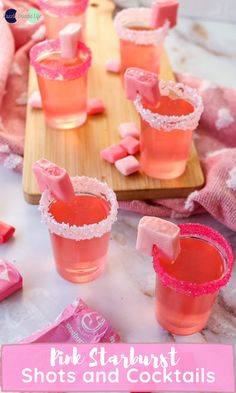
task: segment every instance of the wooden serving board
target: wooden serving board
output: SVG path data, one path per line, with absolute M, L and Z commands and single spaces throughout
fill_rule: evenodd
M 104 65 L 107 58 L 118 58 L 119 54 L 118 40 L 112 24 L 112 15 L 114 11 L 113 2 L 108 0 L 92 0 L 88 9 L 87 42 L 93 53 L 93 65 L 89 74 L 89 96 L 103 99 L 108 111 L 103 115 L 91 116 L 82 128 L 63 131 L 50 128 L 45 126 L 44 117 L 42 110 L 34 110 L 28 107 L 27 112 L 24 165 L 23 174 L 23 189 L 26 201 L 32 204 L 37 204 L 40 196 L 32 171 L 32 164 L 37 160 L 43 157 L 48 159 L 67 169 L 71 176 L 80 175 L 85 175 L 97 178 L 107 182 L 116 193 L 119 200 L 185 197 L 194 190 L 201 188 L 204 183 L 204 177 L 195 148 L 193 145 L 185 174 L 175 180 L 159 180 L 152 179 L 141 173 L 125 177 L 118 172 L 115 167 L 101 160 L 100 151 L 111 144 L 116 143 L 120 140 L 116 127 L 123 122 L 134 121 L 138 123 L 138 116 L 131 102 L 125 99 L 120 76 L 106 73 Z M 161 79 L 174 79 L 173 73 L 166 54 L 164 53 L 162 61 L 161 74 Z M 33 69 L 31 69 L 29 80 L 29 94 L 37 88 L 37 80 Z

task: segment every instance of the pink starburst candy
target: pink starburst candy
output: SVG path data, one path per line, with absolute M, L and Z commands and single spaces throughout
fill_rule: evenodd
M 115 59 L 108 59 L 105 64 L 105 68 L 107 72 L 109 72 L 119 74 L 120 72 L 121 64 L 120 66 L 120 61 Z
M 126 122 L 128 123 L 122 123 L 118 126 L 118 130 L 121 137 L 124 138 L 127 136 L 131 136 L 135 138 L 139 139 L 140 135 L 140 133 L 139 129 L 135 123 L 131 122 Z
M 88 99 L 87 104 L 87 113 L 88 115 L 92 115 L 101 114 L 105 112 L 106 108 L 102 100 L 97 98 L 90 98 L 92 99 Z
M 136 246 L 137 250 L 152 256 L 153 246 L 156 245 L 160 251 L 162 253 L 170 260 L 175 260 L 179 254 L 180 250 L 180 240 L 179 242 L 180 228 L 176 225 L 168 221 L 155 217 L 144 216 L 139 222 L 138 229 L 138 233 Z
M 135 138 L 131 136 L 128 136 L 124 138 L 120 143 L 121 146 L 126 149 L 126 150 L 129 154 L 134 155 L 138 153 L 140 149 L 140 145 L 139 141 Z
M 41 109 L 42 107 L 42 100 L 41 95 L 39 91 L 36 91 L 32 92 L 32 93 L 28 99 L 28 103 L 32 108 L 37 109 Z
M 130 100 L 134 101 L 138 94 L 148 103 L 154 106 L 159 102 L 160 98 L 160 93 L 159 89 L 158 78 L 156 74 L 136 67 L 132 67 L 127 69 L 124 76 L 125 82 L 125 87 L 126 97 Z
M 115 166 L 118 170 L 121 173 L 125 176 L 127 176 L 139 171 L 140 169 L 140 164 L 139 162 L 134 156 L 130 155 L 126 157 L 116 161 L 115 164 Z
M 173 28 L 177 23 L 177 16 L 179 4 L 178 0 L 159 0 L 154 3 L 152 7 L 151 25 L 155 28 L 157 28 L 162 27 L 168 20 L 170 28 Z
M 120 337 L 113 329 L 108 322 L 102 315 L 88 307 L 81 299 L 76 299 L 73 303 L 66 307 L 64 311 L 59 315 L 55 322 L 54 322 L 40 331 L 25 339 L 20 343 L 44 343 L 48 342 L 55 343 L 71 343 L 84 344 L 104 342 L 115 343 L 120 341 Z
M 22 277 L 14 265 L 10 264 L 8 261 L 2 260 L 0 258 L 0 301 L 1 301 L 11 295 L 17 291 L 22 288 L 23 282 Z
M 65 169 L 60 167 L 57 165 L 45 159 L 39 159 L 33 166 L 33 171 L 37 180 L 40 192 L 42 193 L 44 190 L 49 189 L 57 200 L 60 200 L 66 202 L 74 197 L 74 190 L 69 176 Z
M 72 59 L 77 57 L 78 53 L 78 42 L 80 41 L 81 37 L 81 32 L 82 26 L 78 23 L 71 23 L 67 25 L 59 32 L 60 47 L 61 49 L 61 54 L 62 58 L 67 59 Z
M 15 228 L 12 226 L 6 223 L 0 221 L 0 244 L 5 243 L 12 237 L 15 231 Z
M 123 147 L 119 145 L 114 144 L 101 151 L 101 158 L 110 163 L 113 164 L 118 160 L 126 156 L 127 156 L 127 152 Z

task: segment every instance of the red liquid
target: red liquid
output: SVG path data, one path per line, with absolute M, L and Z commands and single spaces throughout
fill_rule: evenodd
M 173 130 L 169 132 L 164 131 L 153 128 L 144 120 L 141 117 L 141 137 L 140 141 L 141 157 L 140 163 L 143 170 L 148 176 L 159 179 L 169 179 L 178 177 L 184 172 L 189 155 L 192 139 L 192 130 Z M 194 111 L 192 104 L 182 99 L 173 99 L 168 96 L 162 96 L 159 106 L 149 108 L 154 113 L 158 113 L 162 115 L 174 115 L 178 116 L 182 115 L 186 115 Z
M 202 329 L 206 323 L 218 293 L 208 294 L 201 296 L 193 296 L 179 293 L 172 288 L 163 286 L 157 275 L 156 286 L 156 317 L 160 324 L 166 329 L 175 334 L 184 335 L 192 334 Z M 179 280 L 199 284 L 210 282 L 221 278 L 225 270 L 224 260 L 219 251 L 212 245 L 208 242 L 200 239 L 188 237 L 183 237 L 180 239 L 181 247 L 181 251 L 176 261 L 172 263 L 161 258 L 160 263 L 166 272 L 171 276 Z
M 53 248 L 54 255 L 58 272 L 61 276 L 70 281 L 77 282 L 87 282 L 95 279 L 104 271 L 105 266 L 110 234 L 106 232 L 103 236 L 86 240 L 77 241 L 61 237 L 55 234 L 50 234 Z M 89 195 L 77 195 L 71 203 L 65 203 L 60 201 L 56 201 L 51 204 L 49 211 L 59 224 L 63 222 L 71 225 L 81 226 L 100 222 L 108 216 L 110 207 L 107 201 L 100 197 Z
M 132 67 L 136 67 L 144 69 L 155 73 L 159 73 L 160 69 L 160 60 L 163 48 L 163 45 L 139 45 L 129 41 L 121 40 L 120 41 L 121 68 L 121 72 L 124 73 L 127 68 Z M 153 30 L 149 27 L 130 26 L 129 29 L 139 31 L 146 31 Z
M 50 80 L 41 75 L 38 75 L 39 86 L 42 98 L 43 107 L 47 122 L 51 127 L 63 129 L 68 129 L 78 127 L 85 123 L 87 116 L 86 102 L 87 98 L 87 79 L 86 75 L 70 80 L 62 79 L 64 80 Z M 84 59 L 78 58 L 71 60 L 62 59 L 60 53 L 55 52 L 53 53 L 47 54 L 39 60 L 40 64 L 48 66 L 53 69 L 58 67 L 60 65 L 67 67 L 75 66 L 83 63 Z

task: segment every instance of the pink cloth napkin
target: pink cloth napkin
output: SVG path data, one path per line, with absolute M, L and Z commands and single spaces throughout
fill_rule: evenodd
M 24 145 L 25 118 L 26 114 L 27 91 L 29 62 L 28 57 L 29 51 L 33 44 L 44 37 L 38 35 L 36 32 L 41 24 L 41 21 L 33 24 L 22 24 L 17 22 L 14 24 L 8 24 L 4 18 L 0 18 L 0 44 L 1 48 L 0 55 L 0 162 L 9 169 L 22 170 L 22 160 Z M 4 1 L 4 10 L 11 8 L 18 10 L 26 10 L 36 6 L 36 0 L 22 1 L 14 0 L 12 1 Z
M 193 87 L 197 88 L 203 99 L 205 109 L 201 119 L 200 126 L 195 134 L 195 141 L 205 174 L 206 178 L 206 184 L 201 190 L 191 193 L 187 199 L 178 199 L 149 201 L 142 201 L 120 202 L 120 208 L 140 213 L 144 215 L 152 215 L 161 217 L 182 218 L 188 217 L 192 215 L 204 212 L 208 212 L 215 218 L 233 230 L 236 230 L 236 91 L 232 89 L 214 85 L 208 81 L 199 79 L 188 75 L 178 75 L 177 76 L 178 81 L 185 83 Z

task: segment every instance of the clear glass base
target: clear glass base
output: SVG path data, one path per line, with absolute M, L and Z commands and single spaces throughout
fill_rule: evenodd
M 83 112 L 83 113 L 78 114 L 74 115 L 52 117 L 46 116 L 46 122 L 48 126 L 53 128 L 62 130 L 71 129 L 77 128 L 81 126 L 86 122 L 87 118 L 87 114 Z

